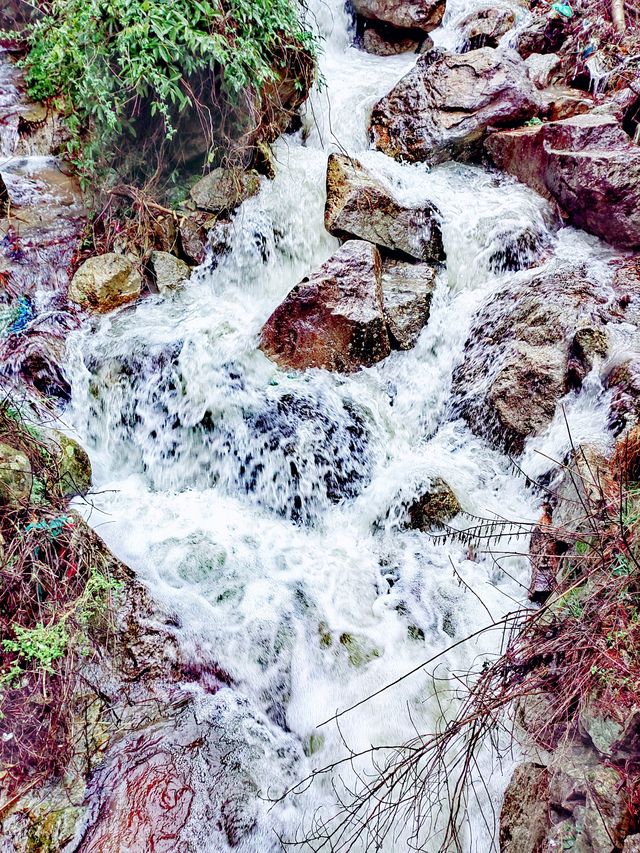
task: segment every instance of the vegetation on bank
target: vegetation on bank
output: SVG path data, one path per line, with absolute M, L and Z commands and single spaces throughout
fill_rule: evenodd
M 82 467 L 68 462 L 75 453 L 83 460 L 83 450 L 60 439 L 53 439 L 32 424 L 8 398 L 0 404 L 0 657 L 0 737 L 3 771 L 1 785 L 6 798 L 25 784 L 44 780 L 66 768 L 77 739 L 73 721 L 77 715 L 79 668 L 108 641 L 113 610 L 123 579 L 114 577 L 109 562 L 87 534 L 81 518 L 68 510 L 69 497 L 77 490 L 72 484 L 82 477 Z
M 305 27 L 300 6 L 293 0 L 84 0 L 45 0 L 17 36 L 26 51 L 23 59 L 29 95 L 35 100 L 55 100 L 65 117 L 69 135 L 65 151 L 86 180 L 131 160 L 131 150 L 146 154 L 132 159 L 146 178 L 172 164 L 166 153 L 181 130 L 196 121 L 209 146 L 206 158 L 211 164 L 217 157 L 215 146 L 220 131 L 236 134 L 250 132 L 246 119 L 267 108 L 266 101 L 276 96 L 275 84 L 292 71 L 293 86 L 305 91 L 308 86 L 309 61 L 315 50 L 315 40 Z M 150 150 L 155 150 L 156 158 L 149 161 Z

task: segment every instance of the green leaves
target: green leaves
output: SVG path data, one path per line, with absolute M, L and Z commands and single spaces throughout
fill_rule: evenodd
M 314 39 L 303 27 L 295 0 L 103 0 L 50 0 L 39 4 L 42 14 L 24 33 L 29 49 L 23 62 L 30 97 L 40 101 L 58 94 L 63 96 L 72 138 L 68 152 L 86 175 L 105 159 L 142 108 L 163 121 L 165 137 L 171 137 L 178 114 L 198 106 L 189 80 L 199 72 L 222 69 L 223 96 L 232 101 L 248 87 L 258 96 L 263 83 L 273 77 L 278 51 L 283 42 L 313 53 Z

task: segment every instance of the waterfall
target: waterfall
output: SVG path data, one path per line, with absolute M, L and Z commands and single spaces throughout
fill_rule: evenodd
M 276 837 L 303 838 L 313 819 L 336 811 L 336 792 L 354 783 L 355 771 L 371 772 L 371 757 L 363 756 L 271 808 L 268 801 L 313 770 L 375 745 L 401 744 L 417 733 L 432 732 L 456 703 L 445 676 L 466 672 L 500 649 L 500 631 L 456 647 L 427 668 L 419 665 L 526 600 L 528 562 L 516 553 L 499 558 L 398 525 L 399 509 L 436 476 L 446 480 L 469 515 L 534 522 L 540 499 L 507 457 L 473 434 L 452 410 L 450 389 L 474 312 L 508 277 L 495 258 L 527 228 L 548 246 L 548 267 L 574 256 L 597 265 L 603 250 L 598 241 L 558 224 L 548 203 L 526 187 L 481 167 L 451 163 L 434 168 L 398 163 L 368 148 L 367 120 L 370 109 L 415 64 L 415 54 L 376 58 L 353 47 L 342 0 L 317 1 L 313 17 L 323 36 L 322 80 L 307 105 L 302 129 L 274 144 L 277 176 L 240 207 L 224 234 L 229 251 L 205 262 L 185 289 L 167 298 L 150 296 L 134 308 L 93 320 L 69 338 L 68 356 L 73 395 L 69 419 L 93 459 L 95 494 L 77 508 L 149 588 L 170 619 L 185 655 L 213 658 L 229 675 L 246 711 L 226 714 L 240 763 L 260 793 L 253 827 L 234 849 L 256 853 L 281 849 Z M 293 285 L 330 256 L 339 243 L 323 229 L 327 154 L 337 149 L 352 153 L 402 200 L 417 204 L 430 200 L 442 211 L 447 267 L 439 276 L 428 323 L 415 348 L 348 377 L 312 369 L 302 374 L 280 370 L 256 348 L 260 327 Z M 512 764 L 494 765 L 489 750 L 480 759 L 488 791 L 484 805 L 470 802 L 467 850 L 489 851 L 493 825 L 483 812 L 498 807 Z M 563 420 L 559 416 L 544 436 L 527 446 L 522 467 L 538 477 L 552 464 L 536 450 L 557 457 L 569 447 Z M 576 412 L 578 440 L 606 435 L 598 388 L 566 399 L 567 412 Z M 456 44 L 455 22 L 473 3 L 456 2 L 434 38 L 437 44 Z M 412 676 L 322 728 L 318 725 L 417 667 Z M 205 825 L 195 850 L 230 850 L 224 837 Z M 409 829 L 398 825 L 380 850 L 405 851 Z M 526 539 L 508 546 L 526 554 Z M 438 849 L 437 838 L 420 849 Z

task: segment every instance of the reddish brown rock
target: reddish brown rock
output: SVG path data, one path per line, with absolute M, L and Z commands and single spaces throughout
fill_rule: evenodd
M 626 248 L 640 248 L 640 147 L 634 145 L 613 116 L 586 114 L 537 126 L 496 132 L 487 139 L 485 147 L 495 164 L 547 197 L 555 200 L 566 212 L 571 222 L 613 244 Z
M 529 78 L 525 64 L 515 52 L 483 48 L 460 55 L 448 54 L 435 50 L 421 57 L 413 70 L 403 78 L 389 94 L 375 105 L 372 113 L 370 129 L 376 147 L 390 156 L 403 160 L 437 163 L 458 157 L 470 157 L 478 151 L 488 128 L 515 126 L 539 113 L 541 104 L 537 91 Z
M 302 370 L 314 367 L 345 373 L 349 373 L 378 362 L 390 353 L 390 344 L 383 309 L 380 254 L 375 246 L 368 242 L 351 240 L 345 243 L 321 268 L 297 284 L 267 321 L 262 330 L 260 348 L 281 367 Z
M 474 50 L 484 47 L 497 47 L 500 40 L 515 24 L 515 15 L 513 10 L 505 6 L 487 6 L 476 9 L 470 13 L 457 25 L 462 34 L 466 50 Z

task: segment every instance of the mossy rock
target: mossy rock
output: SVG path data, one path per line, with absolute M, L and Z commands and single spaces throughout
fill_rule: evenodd
M 30 463 L 28 457 L 21 451 L 5 443 L 0 443 L 0 503 L 10 506 L 15 507 L 27 504 L 30 498 L 34 480 Z
M 440 478 L 434 478 L 428 489 L 409 506 L 407 512 L 407 526 L 414 529 L 425 531 L 435 527 L 441 527 L 461 511 L 461 506 L 454 492 L 445 481 Z
M 55 441 L 59 449 L 58 461 L 59 473 L 59 486 L 62 493 L 65 497 L 85 496 L 91 487 L 92 473 L 90 460 L 88 455 L 78 442 L 60 432 L 56 432 Z

